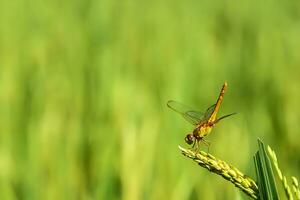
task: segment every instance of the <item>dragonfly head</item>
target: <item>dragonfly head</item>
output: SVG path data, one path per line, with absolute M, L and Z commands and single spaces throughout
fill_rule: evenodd
M 193 143 L 195 139 L 195 138 L 192 133 L 188 134 L 187 134 L 185 138 L 185 142 L 190 145 L 193 144 Z

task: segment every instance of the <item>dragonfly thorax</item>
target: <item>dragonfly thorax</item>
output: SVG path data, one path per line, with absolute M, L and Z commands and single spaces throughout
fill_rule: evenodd
M 193 134 L 194 138 L 198 140 L 199 141 L 204 137 L 210 133 L 212 128 L 215 124 L 213 123 L 207 122 L 209 123 L 205 123 L 200 125 L 194 129 Z

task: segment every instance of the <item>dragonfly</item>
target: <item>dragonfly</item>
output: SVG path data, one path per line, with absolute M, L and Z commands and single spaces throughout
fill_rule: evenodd
M 189 122 L 193 125 L 195 126 L 193 132 L 187 134 L 185 138 L 185 142 L 190 145 L 192 145 L 192 148 L 198 150 L 199 148 L 199 144 L 201 141 L 209 147 L 210 143 L 205 140 L 204 137 L 208 135 L 216 124 L 223 119 L 233 115 L 237 113 L 234 113 L 228 114 L 218 118 L 217 115 L 224 97 L 225 92 L 227 88 L 227 83 L 226 81 L 223 85 L 216 103 L 209 107 L 206 111 L 202 113 L 189 108 L 183 104 L 173 100 L 171 100 L 167 102 L 167 106 L 176 112 L 180 114 Z

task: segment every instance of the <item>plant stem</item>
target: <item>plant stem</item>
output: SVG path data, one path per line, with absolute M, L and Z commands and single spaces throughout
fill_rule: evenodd
M 203 167 L 207 169 L 212 172 L 221 176 L 232 183 L 246 194 L 252 198 L 254 199 L 258 199 L 258 188 L 255 182 L 250 178 L 242 173 L 235 167 L 213 156 L 212 155 L 202 151 L 196 152 L 183 148 L 179 146 L 179 148 L 184 156 L 185 156 L 193 160 L 199 164 L 199 166 Z
M 268 151 L 269 157 L 270 157 L 274 167 L 275 168 L 279 178 L 282 183 L 283 186 L 287 197 L 289 200 L 293 200 L 294 199 L 290 187 L 287 182 L 286 178 L 283 174 L 279 167 L 276 154 L 275 151 L 272 150 L 270 146 L 268 146 Z M 300 194 L 298 187 L 298 182 L 296 178 L 295 177 L 291 180 L 293 180 L 293 189 L 296 195 L 296 198 L 299 199 Z

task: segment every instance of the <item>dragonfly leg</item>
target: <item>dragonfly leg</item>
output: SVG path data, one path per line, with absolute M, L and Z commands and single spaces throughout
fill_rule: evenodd
M 196 142 L 196 140 L 194 140 L 193 144 L 191 149 L 194 149 Z
M 191 150 L 196 152 L 197 154 L 198 145 L 198 141 L 196 140 L 194 140 L 192 146 L 193 147 L 188 148 Z
M 191 150 L 195 152 L 195 153 L 199 153 L 200 149 L 200 145 L 198 144 L 200 144 L 200 140 L 194 140 L 194 141 L 191 148 L 189 149 Z M 205 144 L 207 145 L 206 142 Z
M 200 148 L 199 147 L 199 141 L 197 140 L 195 140 L 195 148 L 193 149 L 195 153 L 199 153 Z
M 198 141 L 196 140 L 194 140 L 192 147 L 189 149 L 197 153 L 198 145 Z
M 209 141 L 202 139 L 203 143 L 208 147 L 208 154 L 209 152 L 210 145 L 211 143 Z

